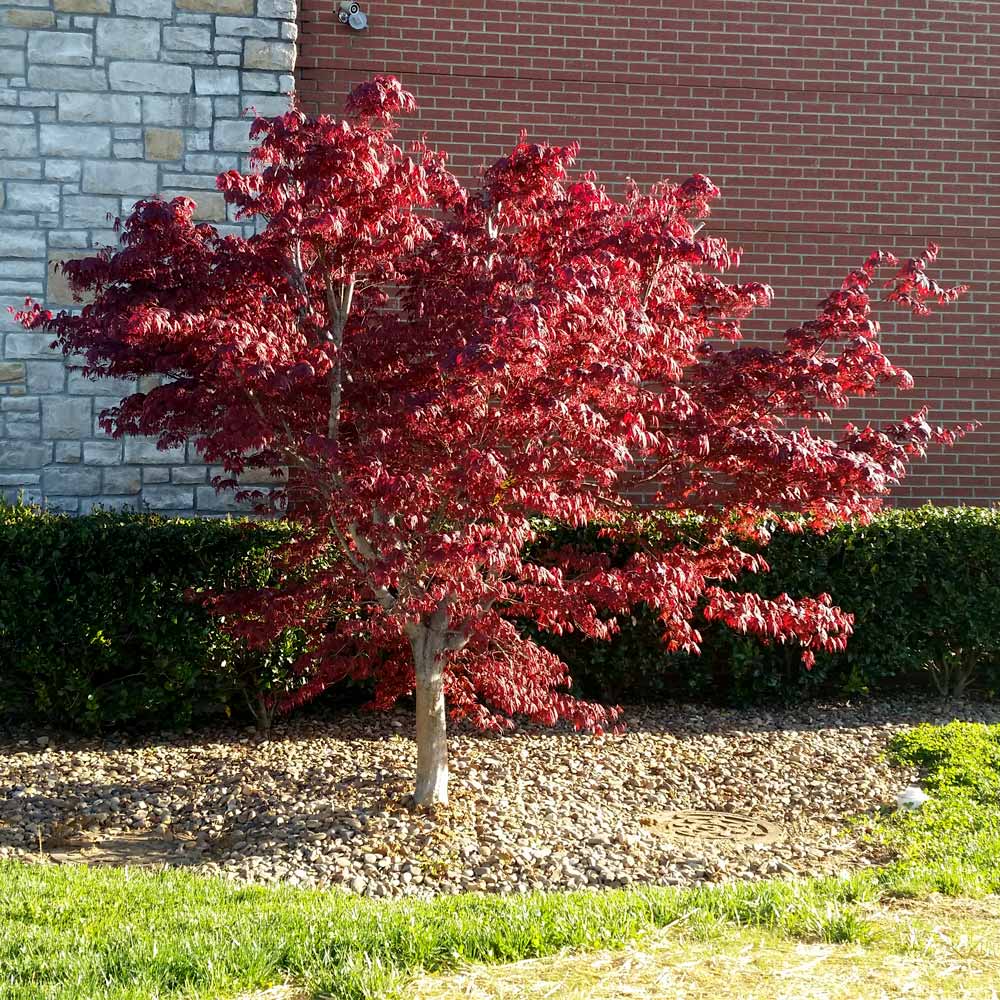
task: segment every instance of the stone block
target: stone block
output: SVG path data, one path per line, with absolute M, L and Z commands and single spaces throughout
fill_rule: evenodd
M 39 473 L 19 472 L 10 472 L 0 474 L 0 487 L 23 485 L 36 485 L 40 483 L 41 477 Z
M 57 12 L 64 13 L 97 14 L 109 14 L 111 9 L 111 0 L 54 0 L 54 7 Z
M 176 0 L 176 9 L 180 11 L 187 11 L 191 12 L 230 15 L 252 15 L 254 11 L 254 0 Z
M 208 28 L 195 26 L 171 26 L 163 28 L 163 43 L 166 48 L 184 51 L 203 52 L 210 50 L 211 44 L 211 33 Z
M 171 469 L 171 481 L 178 484 L 204 484 L 206 480 L 206 468 L 203 466 L 180 466 Z
M 123 451 L 122 441 L 108 440 L 88 441 L 83 443 L 83 459 L 85 464 L 95 466 L 116 466 L 121 464 Z
M 61 441 L 54 444 L 54 461 L 58 463 L 71 464 L 78 464 L 81 459 L 81 443 L 77 441 Z
M 42 398 L 42 427 L 44 436 L 49 439 L 64 439 L 79 440 L 90 436 L 92 424 L 92 399 L 88 397 L 76 397 L 54 396 Z
M 153 510 L 192 510 L 194 505 L 193 489 L 189 487 L 173 485 L 159 485 L 144 488 L 142 492 L 142 500 Z
M 60 356 L 59 352 L 51 348 L 52 338 L 51 334 L 28 332 L 7 333 L 5 340 L 5 350 L 8 358 L 21 359 L 50 359 Z M 19 308 L 23 303 L 23 295 L 21 301 L 17 303 Z
M 168 161 L 179 160 L 184 154 L 184 133 L 178 129 L 154 127 L 147 127 L 144 134 L 145 156 L 146 160 Z
M 0 51 L 0 76 L 15 77 L 23 77 L 25 72 L 25 56 L 23 50 L 2 48 Z
M 132 61 L 128 62 L 110 62 L 109 67 L 109 78 L 112 89 L 130 92 L 151 93 L 176 93 L 181 94 L 190 92 L 192 85 L 192 70 L 190 66 L 153 62 Z
M 98 496 L 80 500 L 79 513 L 86 514 L 99 510 L 120 511 L 131 507 L 128 497 L 112 496 Z
M 194 69 L 195 92 L 200 95 L 219 95 L 238 94 L 240 89 L 239 72 L 234 69 Z
M 105 467 L 103 471 L 103 492 L 111 494 L 137 495 L 141 489 L 141 476 L 139 470 L 133 467 Z
M 43 233 L 30 230 L 4 229 L 0 227 L 0 258 L 39 258 L 45 256 L 45 238 Z
M 46 108 L 55 107 L 56 103 L 56 94 L 51 91 L 32 91 L 22 90 L 19 96 L 19 103 L 21 107 L 36 108 Z
M 230 490 L 219 494 L 212 486 L 200 486 L 195 488 L 196 500 L 196 506 L 199 511 L 221 512 L 247 512 L 249 505 L 238 503 Z
M 50 361 L 32 360 L 27 362 L 26 383 L 29 393 L 46 394 L 60 393 L 65 390 L 66 382 L 66 369 L 63 361 Z
M 60 205 L 60 187 L 56 184 L 43 184 L 11 181 L 7 183 L 6 198 L 6 210 L 37 212 L 58 212 Z
M 118 198 L 101 196 L 82 196 L 68 195 L 63 198 L 64 225 L 83 228 L 97 228 L 110 226 L 109 214 L 112 220 L 120 214 L 120 204 Z
M 65 183 L 78 183 L 82 175 L 82 168 L 79 162 L 55 159 L 47 159 L 45 163 L 45 178 Z
M 25 381 L 26 371 L 26 367 L 24 362 L 18 361 L 9 361 L 7 362 L 0 362 L 0 383 L 18 383 Z
M 195 123 L 197 107 L 196 99 L 190 96 L 185 97 L 145 96 L 141 98 L 142 104 L 142 118 L 144 122 L 161 126 L 190 126 Z
M 262 18 L 241 18 L 221 16 L 215 20 L 216 35 L 221 35 L 242 37 L 269 38 L 278 37 L 278 25 L 276 21 Z
M 58 104 L 58 116 L 61 121 L 88 123 L 137 123 L 141 121 L 141 98 L 137 96 L 117 94 L 73 93 L 59 93 Z
M 280 95 L 244 94 L 242 103 L 245 107 L 252 108 L 257 115 L 265 117 L 276 117 L 285 113 L 288 109 L 289 103 L 287 97 Z
M 5 127 L 0 130 L 0 157 L 12 157 L 35 156 L 38 151 L 37 137 L 34 127 Z
M 155 164 L 133 163 L 120 163 L 95 161 L 85 163 L 82 184 L 82 190 L 86 193 L 133 195 L 149 197 L 157 191 L 157 168 Z
M 2 16 L 2 22 L 12 27 L 25 29 L 54 27 L 55 21 L 55 16 L 51 11 L 43 10 L 14 9 L 5 11 Z
M 255 39 L 248 39 L 244 44 L 244 66 L 250 70 L 261 70 L 288 71 L 294 69 L 296 56 L 296 47 L 293 43 L 282 41 L 267 41 Z
M 285 19 L 293 21 L 297 19 L 298 9 L 297 0 L 257 0 L 257 13 L 259 17 Z
M 0 469 L 35 469 L 42 468 L 51 458 L 52 448 L 50 443 L 22 441 L 16 442 L 0 441 Z
M 255 91 L 267 93 L 277 93 L 279 89 L 278 75 L 274 73 L 258 72 L 245 72 L 241 73 L 242 89 L 245 91 Z
M 85 68 L 61 67 L 50 65 L 33 65 L 28 68 L 27 78 L 29 86 L 37 89 L 85 91 L 106 91 L 108 86 L 105 68 Z
M 116 0 L 116 12 L 120 15 L 139 16 L 164 19 L 171 18 L 174 12 L 172 0 Z
M 160 21 L 132 18 L 105 18 L 98 22 L 96 31 L 97 53 L 106 57 L 133 60 L 156 59 L 160 50 Z
M 152 484 L 162 484 L 170 482 L 170 467 L 166 466 L 145 466 L 142 471 L 142 475 L 143 485 Z
M 11 418 L 13 414 L 23 415 L 28 414 L 24 419 L 40 419 L 40 399 L 26 396 L 8 396 L 0 397 L 0 412 Z
M 188 197 L 195 201 L 196 207 L 193 218 L 197 221 L 210 221 L 217 222 L 226 220 L 226 203 L 222 193 L 218 192 L 182 190 L 167 190 L 163 192 L 163 198 Z
M 32 65 L 43 64 L 54 64 L 70 66 L 92 66 L 94 61 L 93 56 L 93 35 L 87 32 L 45 31 L 33 31 L 29 33 L 27 49 L 28 59 Z
M 111 150 L 110 130 L 107 126 L 93 125 L 77 125 L 45 124 L 40 126 L 40 151 L 43 156 L 76 157 L 97 157 L 109 155 Z
M 240 151 L 249 151 L 255 144 L 249 139 L 250 120 L 219 120 L 214 123 L 213 130 L 213 148 L 217 150 Z
M 166 450 L 160 450 L 155 439 L 149 438 L 129 438 L 125 441 L 124 450 L 125 462 L 145 465 L 150 464 L 163 464 L 170 465 L 179 464 L 184 461 L 184 446 L 180 445 Z
M 44 494 L 55 496 L 88 496 L 100 493 L 102 476 L 100 469 L 84 466 L 71 467 L 63 466 L 50 466 L 42 470 L 42 490 Z
M 69 306 L 79 308 L 82 304 L 92 301 L 92 295 L 84 295 L 79 302 L 74 297 L 67 276 L 58 265 L 64 261 L 83 259 L 93 256 L 93 251 L 87 250 L 72 252 L 68 252 L 64 250 L 50 250 L 48 256 L 48 278 L 45 296 L 45 302 L 47 306 Z

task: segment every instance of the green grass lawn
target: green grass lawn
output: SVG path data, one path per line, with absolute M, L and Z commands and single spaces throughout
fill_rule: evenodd
M 893 751 L 901 761 L 925 767 L 932 801 L 918 813 L 861 820 L 864 835 L 878 838 L 898 855 L 888 866 L 841 879 L 743 884 L 694 890 L 653 888 L 601 893 L 442 898 L 428 903 L 405 901 L 376 902 L 338 892 L 242 887 L 185 874 L 0 863 L 0 999 L 9 1000 L 221 1000 L 286 982 L 301 986 L 305 994 L 338 998 L 391 997 L 407 989 L 414 977 L 471 965 L 510 963 L 575 950 L 591 952 L 618 948 L 664 927 L 682 927 L 688 941 L 721 936 L 790 944 L 871 946 L 883 936 L 872 909 L 889 898 L 986 895 L 1000 891 L 1000 727 L 957 723 L 942 728 L 922 727 L 895 739 Z

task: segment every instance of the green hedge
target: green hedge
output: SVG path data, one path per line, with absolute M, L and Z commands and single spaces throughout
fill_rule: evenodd
M 30 506 L 0 506 L 0 714 L 87 730 L 119 726 L 182 727 L 209 715 L 257 712 L 260 693 L 284 679 L 295 650 L 294 639 L 267 653 L 252 654 L 233 646 L 202 606 L 184 596 L 190 590 L 260 584 L 268 580 L 268 552 L 290 535 L 288 525 L 230 520 L 171 520 L 147 514 L 102 512 L 78 518 L 44 512 Z
M 212 716 L 265 717 L 262 694 L 292 684 L 290 667 L 301 647 L 294 633 L 269 652 L 252 653 L 235 646 L 201 606 L 184 595 L 193 590 L 264 584 L 269 578 L 269 555 L 294 530 L 288 524 L 224 520 L 170 520 L 151 515 L 107 512 L 74 518 L 20 506 L 0 509 L 0 717 L 38 720 L 83 730 L 117 727 L 182 727 Z M 625 703 L 694 699 L 733 704 L 921 688 L 958 694 L 967 675 L 989 692 L 1000 684 L 1000 513 L 982 508 L 926 508 L 885 512 L 870 526 L 844 525 L 823 536 L 777 533 L 766 554 L 773 572 L 745 578 L 740 585 L 766 596 L 830 593 L 838 604 L 857 615 L 856 629 L 845 654 L 819 654 L 813 671 L 803 669 L 796 647 L 767 647 L 718 625 L 705 626 L 702 656 L 666 655 L 653 614 L 639 607 L 613 643 L 593 643 L 574 636 L 542 639 L 569 661 L 579 695 Z M 596 530 L 552 529 L 547 538 L 605 547 Z
M 811 672 L 802 667 L 798 647 L 769 647 L 717 624 L 705 625 L 702 656 L 665 655 L 657 644 L 658 628 L 653 614 L 640 607 L 614 643 L 601 645 L 572 636 L 543 640 L 571 663 L 579 693 L 600 699 L 625 702 L 694 698 L 732 704 L 831 695 L 842 696 L 907 689 L 933 689 L 948 697 L 961 696 L 969 680 L 990 695 L 1000 684 L 1000 510 L 981 508 L 923 508 L 886 511 L 868 525 L 844 524 L 824 535 L 777 532 L 765 553 L 772 572 L 743 578 L 739 587 L 771 598 L 783 592 L 801 596 L 825 592 L 856 617 L 855 631 L 844 654 L 819 654 Z M 575 539 L 587 545 L 605 545 L 590 528 Z

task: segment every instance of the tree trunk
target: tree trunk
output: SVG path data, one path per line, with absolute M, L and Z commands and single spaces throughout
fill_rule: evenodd
M 416 677 L 416 721 L 417 767 L 414 801 L 416 805 L 448 804 L 448 759 L 446 706 L 444 688 L 444 668 L 441 644 L 436 642 L 437 634 L 430 629 L 420 628 L 420 636 L 411 635 Z

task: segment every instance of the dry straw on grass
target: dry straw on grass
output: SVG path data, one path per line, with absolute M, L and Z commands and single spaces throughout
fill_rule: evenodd
M 997 1000 L 1000 987 L 1000 911 L 995 902 L 942 901 L 938 904 L 880 907 L 869 915 L 876 925 L 873 945 L 800 943 L 757 931 L 724 931 L 694 934 L 681 927 L 659 932 L 626 949 L 587 955 L 566 954 L 499 967 L 468 967 L 449 977 L 421 977 L 407 991 L 408 1000 L 708 1000 Z

